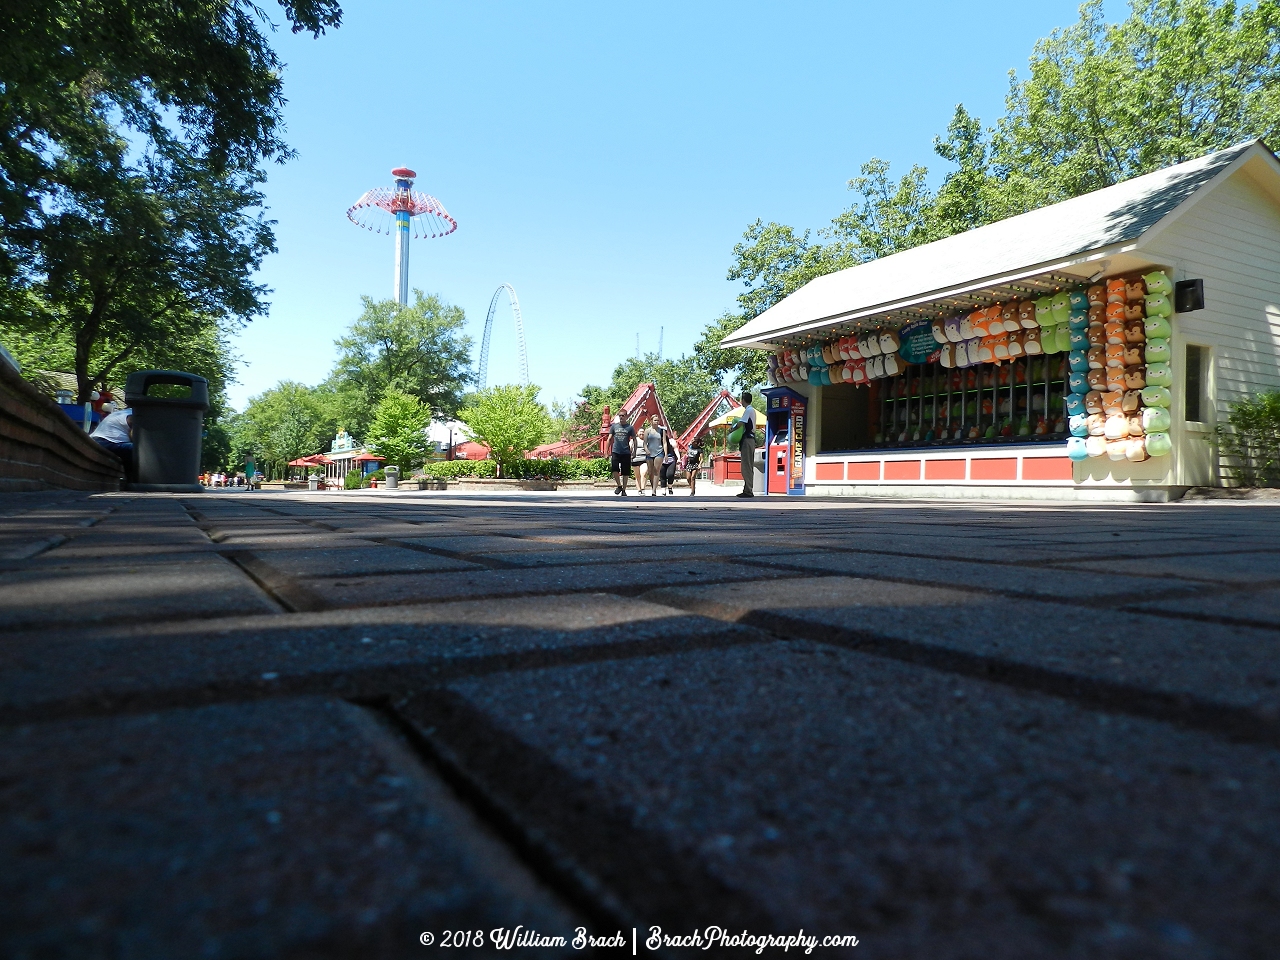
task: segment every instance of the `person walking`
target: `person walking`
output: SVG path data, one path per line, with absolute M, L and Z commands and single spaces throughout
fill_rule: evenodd
M 741 460 L 741 472 L 743 480 L 743 491 L 735 496 L 742 498 L 754 498 L 753 486 L 754 482 L 754 459 L 756 448 L 755 430 L 756 426 L 756 413 L 752 405 L 752 394 L 745 390 L 740 397 L 743 407 L 741 414 L 734 422 L 735 429 L 740 424 L 743 430 L 738 448 Z
M 679 460 L 679 448 L 671 430 L 664 427 L 662 431 L 664 452 L 661 469 L 661 477 L 662 485 L 666 490 L 666 496 L 674 495 L 674 486 Z
M 615 486 L 615 495 L 627 496 L 626 487 L 632 472 L 632 462 L 636 444 L 636 435 L 633 427 L 623 422 L 620 416 L 615 414 L 612 418 L 609 430 L 611 445 L 611 471 Z
M 661 425 L 657 415 L 652 415 L 644 435 L 644 450 L 647 460 L 648 477 L 652 497 L 657 497 L 662 464 L 665 452 L 664 429 Z
M 692 441 L 685 457 L 684 467 L 690 490 L 690 496 L 695 495 L 697 475 L 700 468 L 700 462 L 708 437 L 708 433 L 704 430 L 701 434 Z

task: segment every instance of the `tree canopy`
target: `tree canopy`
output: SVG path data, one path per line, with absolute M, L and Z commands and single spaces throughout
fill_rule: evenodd
M 431 418 L 431 410 L 417 398 L 395 389 L 386 391 L 375 408 L 369 432 L 369 445 L 373 452 L 386 458 L 387 465 L 397 465 L 403 472 L 422 466 L 432 448 L 426 432 Z
M 1101 0 L 1087 0 L 1075 23 L 1035 43 L 1025 77 L 1012 72 L 1003 115 L 989 128 L 959 104 L 944 135 L 934 139 L 933 150 L 948 170 L 934 189 L 928 167 L 916 165 L 895 180 L 886 161 L 872 157 L 847 185 L 859 198 L 816 234 L 757 220 L 734 248 L 728 278 L 743 282 L 737 310 L 709 323 L 694 351 L 707 371 L 745 386 L 763 382 L 764 366 L 758 351 L 718 351 L 718 341 L 817 276 L 891 254 L 1113 184 L 1253 138 L 1280 139 L 1280 3 L 1274 0 L 1239 5 L 1231 0 L 1134 0 L 1123 22 L 1107 24 Z
M 552 420 L 546 407 L 537 399 L 541 388 L 535 386 L 504 385 L 492 387 L 472 394 L 457 416 L 467 426 L 475 440 L 490 448 L 491 458 L 504 468 L 523 458 L 524 454 L 548 440 L 552 430 Z
M 683 356 L 677 359 L 662 359 L 650 352 L 639 359 L 630 358 L 615 367 L 610 383 L 604 387 L 586 385 L 580 392 L 581 400 L 558 410 L 560 431 L 567 436 L 594 435 L 599 428 L 604 407 L 616 412 L 640 383 L 650 382 L 654 383 L 671 426 L 677 434 L 682 432 L 721 389 L 719 380 L 702 365 L 697 356 Z

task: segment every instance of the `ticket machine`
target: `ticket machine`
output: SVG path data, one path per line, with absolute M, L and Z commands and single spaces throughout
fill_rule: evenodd
M 766 444 L 765 485 L 767 494 L 804 495 L 804 447 L 807 434 L 806 397 L 786 387 L 779 386 L 764 390 L 766 422 Z

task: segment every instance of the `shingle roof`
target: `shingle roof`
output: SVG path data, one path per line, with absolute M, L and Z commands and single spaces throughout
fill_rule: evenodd
M 1266 145 L 1256 139 L 1077 197 L 873 261 L 816 278 L 725 338 L 721 346 L 759 345 L 775 337 L 820 327 L 834 321 L 874 314 L 912 301 L 921 302 L 988 278 L 1006 276 L 1126 242 L 1133 242 L 1251 148 Z

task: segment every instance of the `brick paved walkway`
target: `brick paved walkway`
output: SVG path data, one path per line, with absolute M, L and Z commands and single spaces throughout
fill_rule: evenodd
M 0 502 L 0 809 L 0 956 L 18 958 L 423 957 L 420 932 L 524 926 L 549 935 L 638 929 L 642 956 L 647 926 L 857 935 L 859 947 L 812 954 L 885 958 L 1213 958 L 1274 956 L 1280 925 L 1280 505 L 1193 502 L 1154 506 L 899 503 L 424 494 L 237 494 L 185 497 L 19 495 Z M 755 956 L 750 950 L 669 950 L 667 956 Z M 569 948 L 526 951 L 527 956 L 585 955 Z

